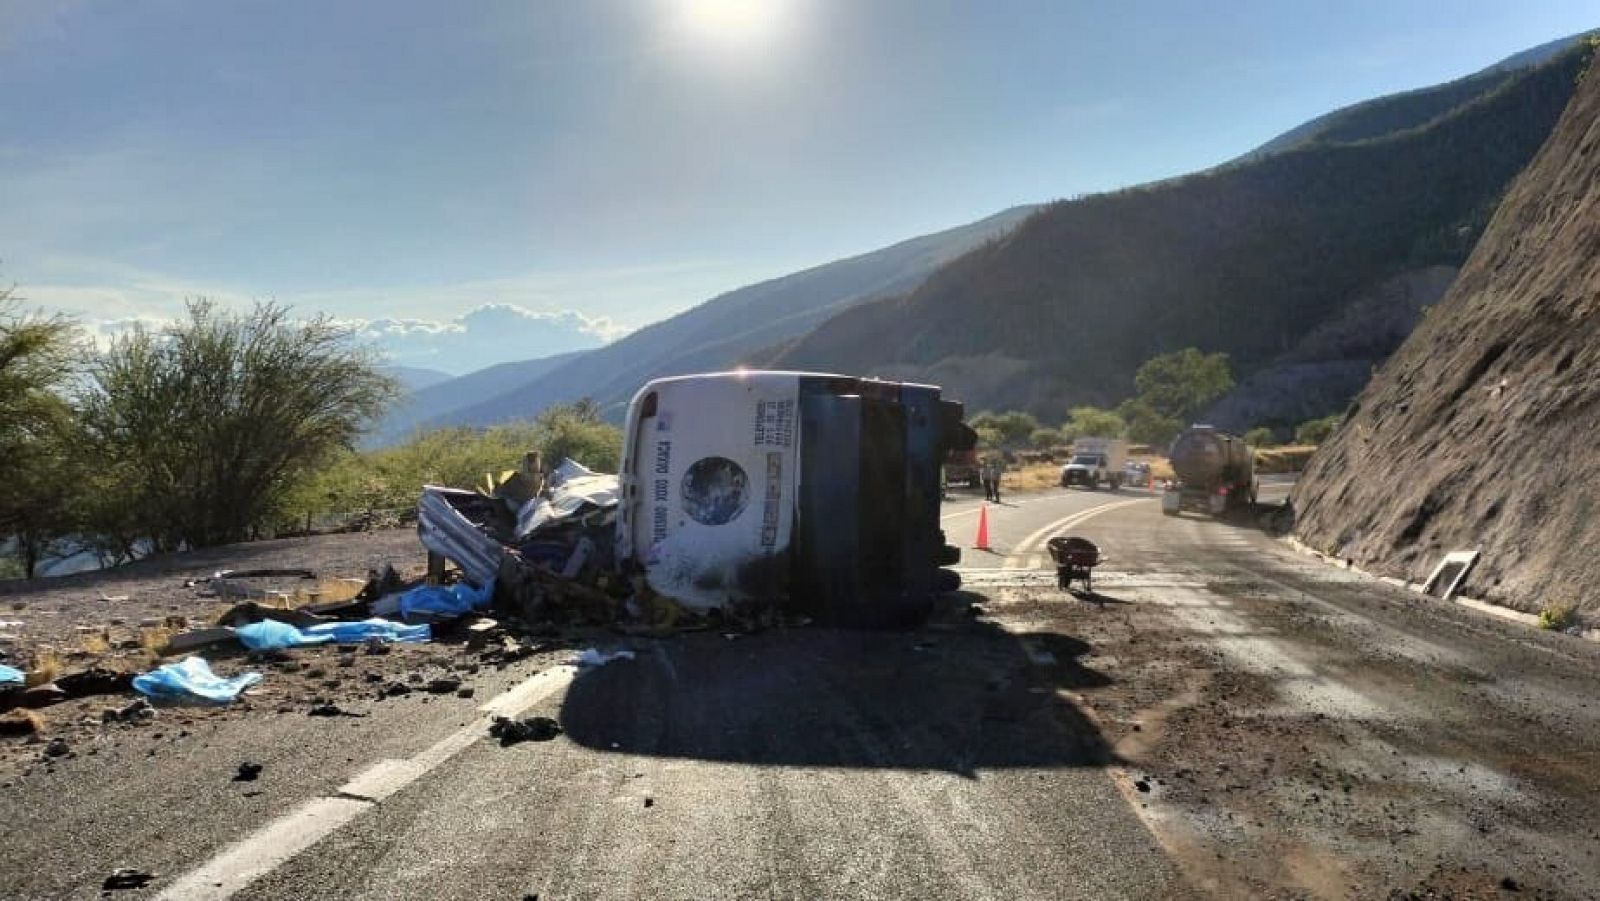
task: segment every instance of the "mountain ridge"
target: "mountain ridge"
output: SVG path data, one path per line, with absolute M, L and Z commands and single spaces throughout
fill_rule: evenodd
M 1054 419 L 1078 403 L 1111 404 L 1132 393 L 1132 372 L 1149 357 L 1187 346 L 1229 353 L 1243 377 L 1292 348 L 1298 338 L 1380 283 L 1410 269 L 1462 262 L 1506 185 L 1534 154 L 1565 107 L 1585 51 L 1573 49 L 1538 67 L 1514 71 L 1507 80 L 1427 123 L 1378 138 L 1301 146 L 1252 161 L 1146 186 L 1050 204 L 1009 234 L 948 264 L 907 295 L 854 306 L 798 340 L 753 359 L 756 364 L 935 380 L 974 409 L 1017 407 Z M 991 363 L 1006 370 L 1003 378 L 985 370 Z

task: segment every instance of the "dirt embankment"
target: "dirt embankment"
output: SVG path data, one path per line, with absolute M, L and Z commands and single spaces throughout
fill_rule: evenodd
M 1593 376 L 1600 361 L 1600 73 L 1591 68 L 1548 142 L 1511 188 L 1455 284 L 1357 400 L 1354 414 L 1313 460 L 1294 494 L 1300 537 L 1309 544 L 1388 574 L 1420 580 L 1446 551 L 1480 548 L 1483 554 L 1467 590 L 1527 611 L 1572 602 L 1591 615 L 1600 608 L 1600 559 L 1591 550 L 1600 545 L 1600 485 L 1593 476 L 1600 463 L 1600 382 Z

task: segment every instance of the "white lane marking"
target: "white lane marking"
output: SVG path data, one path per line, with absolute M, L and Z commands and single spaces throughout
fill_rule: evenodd
M 231 846 L 206 864 L 183 877 L 160 895 L 160 899 L 212 899 L 227 898 L 243 889 L 253 880 L 272 871 L 284 862 L 348 823 L 371 806 L 370 802 L 338 797 L 322 797 L 314 799 L 253 833 L 248 839 Z
M 217 901 L 228 898 L 324 838 L 480 740 L 494 715 L 515 716 L 569 685 L 577 670 L 564 664 L 541 672 L 478 707 L 481 717 L 410 758 L 379 760 L 341 787 L 335 796 L 315 798 L 291 812 L 268 823 L 226 848 L 200 867 L 185 874 L 158 896 L 159 901 Z
M 1020 506 L 1038 502 L 1043 502 L 1073 496 L 1072 492 L 1062 491 L 1048 494 L 1031 496 L 1021 500 L 1004 502 L 995 506 L 1002 508 Z M 941 514 L 941 522 L 958 517 L 976 514 L 982 507 L 989 503 L 984 501 L 983 504 L 954 512 Z
M 1070 528 L 1102 513 L 1139 503 L 1146 502 L 1149 498 L 1138 498 L 1129 500 L 1105 504 L 1072 515 L 1051 523 L 1031 534 L 1015 547 L 1002 566 L 1003 569 L 1026 569 L 1031 568 L 1022 553 L 1040 544 L 1053 533 Z

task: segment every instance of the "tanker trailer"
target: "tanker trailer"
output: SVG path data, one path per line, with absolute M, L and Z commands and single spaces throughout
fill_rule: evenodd
M 1235 506 L 1255 503 L 1258 487 L 1254 473 L 1254 453 L 1242 438 L 1206 425 L 1195 425 L 1180 433 L 1172 443 L 1168 458 L 1178 479 L 1162 495 L 1163 514 L 1176 515 L 1182 510 L 1192 509 L 1216 516 Z

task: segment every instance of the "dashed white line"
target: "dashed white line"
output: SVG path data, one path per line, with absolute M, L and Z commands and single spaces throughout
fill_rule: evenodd
M 225 848 L 204 865 L 183 875 L 157 897 L 163 901 L 219 901 L 230 897 L 315 844 L 478 741 L 495 715 L 515 716 L 569 685 L 577 668 L 560 666 L 541 672 L 478 707 L 481 717 L 410 758 L 380 760 L 342 786 L 334 796 L 315 798 Z

